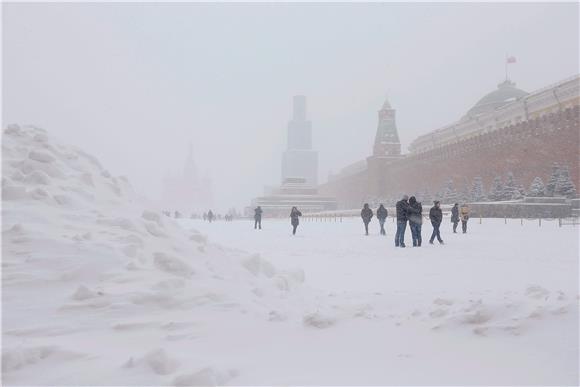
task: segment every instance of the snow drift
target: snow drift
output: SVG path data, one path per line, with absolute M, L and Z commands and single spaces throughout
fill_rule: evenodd
M 164 335 L 164 341 L 187 340 L 189 336 L 180 332 L 192 326 L 192 315 L 202 311 L 208 315 L 224 310 L 255 315 L 265 320 L 290 289 L 300 284 L 300 276 L 277 272 L 276 268 L 262 257 L 234 253 L 208 242 L 204 236 L 194 231 L 186 232 L 170 218 L 144 207 L 126 177 L 115 177 L 104 168 L 96 158 L 74 147 L 61 144 L 40 128 L 11 125 L 3 131 L 3 229 L 4 343 L 2 368 L 5 383 L 51 383 L 45 369 L 57 363 L 96 360 L 97 364 L 110 355 L 109 361 L 126 352 L 126 359 L 119 358 L 111 383 L 184 384 L 227 382 L 231 370 L 213 370 L 210 364 L 178 361 L 160 344 L 146 353 L 131 356 L 129 348 L 119 348 L 110 337 L 102 339 L 102 331 L 135 333 L 152 328 Z M 80 377 L 79 382 L 97 383 L 89 373 Z M 49 345 L 40 344 L 55 335 L 60 338 Z M 30 380 L 31 373 L 39 376 Z

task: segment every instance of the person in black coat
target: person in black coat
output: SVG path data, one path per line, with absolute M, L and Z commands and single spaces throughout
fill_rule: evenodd
M 262 211 L 261 206 L 259 206 L 254 210 L 255 212 L 254 218 L 255 220 L 255 227 L 254 225 L 255 230 L 259 226 L 260 231 L 261 229 L 261 222 L 263 210 Z
M 380 228 L 380 234 L 382 235 L 386 235 L 386 230 L 385 232 L 384 225 L 386 220 L 388 216 L 388 212 L 386 208 L 385 208 L 383 204 L 380 204 L 380 205 L 376 212 L 377 219 L 379 220 Z
M 365 231 L 366 235 L 370 235 L 368 233 L 368 226 L 373 216 L 373 212 L 368 203 L 365 203 L 362 210 L 361 211 L 361 217 L 363 221 L 365 227 Z
M 440 235 L 440 227 L 442 220 L 442 211 L 440 207 L 440 201 L 434 201 L 434 206 L 430 210 L 429 216 L 433 227 L 433 232 L 430 239 L 429 244 L 433 244 L 434 239 L 437 238 L 440 244 L 444 244 L 444 243 Z
M 409 207 L 408 200 L 408 196 L 404 195 L 402 199 L 396 203 L 396 211 L 397 225 L 397 229 L 395 237 L 395 247 L 406 247 L 404 241 L 404 236 L 406 229 L 408 217 L 408 211 Z
M 209 209 L 207 216 L 207 218 L 210 224 L 215 218 L 215 217 L 212 211 L 210 210 Z
M 422 214 L 422 206 L 420 202 L 419 203 L 413 195 L 409 199 L 409 207 L 408 212 L 409 224 L 411 231 L 413 242 L 413 247 L 420 247 L 422 242 L 421 231 L 422 223 L 423 219 Z
M 302 214 L 296 207 L 292 207 L 291 213 L 290 215 L 291 219 L 291 223 L 293 227 L 293 235 L 295 235 L 297 227 L 298 227 L 299 223 L 299 217 L 303 215 Z
M 455 203 L 451 211 L 451 221 L 453 224 L 453 233 L 457 233 L 457 231 L 456 231 L 459 221 L 459 210 L 458 203 Z

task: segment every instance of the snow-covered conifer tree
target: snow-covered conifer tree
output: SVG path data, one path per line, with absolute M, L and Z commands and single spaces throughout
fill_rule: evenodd
M 551 176 L 550 177 L 545 187 L 545 195 L 548 196 L 554 196 L 555 189 L 557 184 L 560 173 L 560 168 L 557 163 L 553 163 Z
M 450 204 L 453 203 L 457 202 L 458 198 L 458 195 L 453 185 L 453 181 L 449 180 L 446 185 L 443 196 L 442 201 L 444 203 Z
M 535 177 L 531 184 L 529 189 L 527 193 L 527 196 L 534 197 L 541 197 L 545 196 L 545 187 L 543 182 L 541 178 L 539 177 Z
M 470 191 L 467 184 L 465 184 L 462 189 L 459 193 L 458 197 L 460 203 L 466 203 L 470 202 L 471 198 L 470 197 Z
M 576 188 L 570 177 L 569 170 L 567 166 L 560 168 L 560 173 L 554 191 L 554 196 L 564 196 L 570 198 L 575 198 L 577 193 Z
M 473 202 L 478 202 L 486 200 L 483 187 L 482 177 L 478 176 L 474 178 L 470 195 L 470 200 Z
M 503 200 L 514 200 L 521 199 L 522 195 L 517 184 L 516 185 L 515 179 L 512 172 L 508 172 L 505 187 L 504 185 L 503 196 Z
M 504 196 L 504 190 L 503 183 L 501 177 L 502 176 L 497 175 L 494 179 L 492 186 L 488 195 L 489 200 L 494 201 L 499 201 L 503 200 Z

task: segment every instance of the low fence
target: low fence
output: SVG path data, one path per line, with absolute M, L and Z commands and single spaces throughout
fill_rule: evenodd
M 478 203 L 470 203 L 469 205 L 472 216 L 476 217 L 480 216 L 488 218 L 501 218 L 503 217 L 521 219 L 542 218 L 567 218 L 572 216 L 572 209 L 570 204 L 565 198 L 541 198 L 542 202 L 531 201 L 535 198 L 527 198 L 523 201 L 490 202 Z M 545 201 L 549 199 L 553 199 L 550 203 Z M 555 201 L 560 199 L 560 203 Z
M 526 223 L 537 223 L 538 227 L 547 226 L 545 225 L 553 223 L 559 227 L 566 226 L 573 226 L 580 225 L 580 219 L 577 217 L 568 217 L 552 218 L 548 217 L 528 218 L 521 218 L 505 217 L 501 218 L 495 217 L 480 217 L 470 217 L 470 222 L 475 222 L 482 224 L 484 220 L 495 219 L 503 219 L 505 224 L 517 222 L 522 226 Z M 304 214 L 302 217 L 303 220 L 309 222 L 336 222 L 341 223 L 345 219 L 360 218 L 360 210 L 346 210 L 342 211 L 332 212 L 310 213 Z M 396 216 L 391 215 L 387 217 L 393 223 L 395 223 Z M 448 212 L 444 212 L 444 218 L 449 219 L 450 213 Z M 424 215 L 423 214 L 424 221 L 429 222 L 429 217 Z

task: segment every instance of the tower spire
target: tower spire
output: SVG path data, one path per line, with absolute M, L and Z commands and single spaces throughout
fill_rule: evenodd
M 401 147 L 395 120 L 396 116 L 396 110 L 392 108 L 392 107 L 387 97 L 385 100 L 381 108 L 378 113 L 379 118 L 374 147 L 373 152 L 373 156 L 399 156 L 401 153 Z
M 385 100 L 382 106 L 381 110 L 390 109 L 392 109 L 391 105 L 389 101 L 388 96 L 387 97 L 386 95 Z

